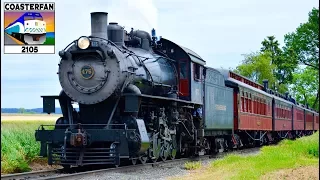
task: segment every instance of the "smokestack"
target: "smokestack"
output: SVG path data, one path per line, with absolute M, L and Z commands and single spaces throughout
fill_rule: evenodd
M 268 80 L 263 80 L 263 83 L 265 91 L 268 89 Z
M 91 36 L 99 37 L 101 38 L 108 39 L 107 29 L 108 23 L 108 13 L 106 12 L 92 12 L 91 15 Z

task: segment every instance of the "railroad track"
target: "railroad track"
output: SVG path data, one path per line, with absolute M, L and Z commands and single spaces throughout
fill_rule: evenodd
M 192 158 L 184 158 L 172 160 L 168 160 L 164 162 L 159 162 L 142 164 L 132 165 L 128 165 L 115 168 L 109 168 L 93 170 L 83 170 L 77 171 L 77 168 L 73 169 L 73 172 L 69 171 L 64 171 L 62 168 L 53 170 L 37 171 L 22 173 L 3 175 L 1 177 L 2 180 L 34 180 L 32 179 L 41 180 L 48 180 L 57 179 L 62 180 L 66 179 L 70 180 L 75 179 L 84 178 L 93 174 L 98 175 L 106 173 L 113 173 L 130 172 L 140 170 L 142 170 L 164 166 L 174 166 L 179 165 L 188 161 L 199 161 L 211 159 L 216 159 L 221 158 L 230 153 L 241 154 L 255 153 L 259 152 L 259 148 L 252 148 L 246 149 L 241 150 L 222 153 L 213 156 L 209 155 Z
M 36 171 L 21 173 L 10 174 L 6 175 L 2 175 L 1 178 L 1 179 L 8 180 L 22 180 L 30 179 L 45 178 L 47 176 L 53 175 L 61 172 L 63 168 L 59 168 L 61 169 L 50 170 Z

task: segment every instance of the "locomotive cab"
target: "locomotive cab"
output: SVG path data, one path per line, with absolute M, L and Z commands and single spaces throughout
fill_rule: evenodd
M 204 70 L 204 66 L 206 63 L 200 56 L 191 50 L 175 43 L 165 38 L 161 38 L 158 43 L 161 44 L 160 48 L 154 49 L 158 52 L 164 54 L 170 58 L 176 60 L 176 66 L 178 70 L 179 88 L 179 98 L 185 100 L 202 104 L 203 100 L 202 95 L 203 90 Z

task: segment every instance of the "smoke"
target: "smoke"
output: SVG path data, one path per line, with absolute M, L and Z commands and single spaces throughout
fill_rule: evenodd
M 127 0 L 129 8 L 132 8 L 134 11 L 135 12 L 141 15 L 141 16 L 144 21 L 143 23 L 146 23 L 150 28 L 154 28 L 157 29 L 157 22 L 158 14 L 157 9 L 153 1 L 154 0 L 134 0 L 136 1 L 131 0 Z
M 132 27 L 135 29 L 139 29 L 149 31 L 153 28 L 157 29 L 158 21 L 158 12 L 154 2 L 154 0 L 103 0 L 95 1 L 95 3 L 91 3 L 91 1 L 82 0 L 81 6 L 84 8 L 82 13 L 80 13 L 80 16 L 87 20 L 90 12 L 98 11 L 109 12 L 108 19 L 109 22 L 118 22 L 120 26 L 125 26 L 127 31 Z M 82 16 L 83 13 L 86 17 Z

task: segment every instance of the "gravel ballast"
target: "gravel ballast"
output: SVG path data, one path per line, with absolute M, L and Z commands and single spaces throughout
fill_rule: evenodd
M 170 177 L 175 177 L 187 175 L 190 171 L 185 169 L 184 166 L 185 162 L 181 162 L 173 165 L 169 163 L 168 165 L 165 164 L 160 166 L 154 167 L 147 167 L 144 169 L 135 170 L 133 171 L 127 170 L 124 172 L 108 172 L 101 174 L 100 173 L 96 175 L 94 174 L 86 175 L 85 177 L 81 178 L 77 178 L 77 180 L 83 180 L 87 179 L 94 180 L 164 180 L 169 178 Z M 247 156 L 248 155 L 254 155 L 259 153 L 259 148 L 255 148 L 251 149 L 247 149 L 239 151 L 235 151 L 234 153 Z M 207 166 L 209 163 L 213 161 L 221 158 L 227 154 L 225 152 L 224 154 L 218 155 L 218 156 L 211 159 L 206 159 L 201 161 L 203 166 Z

